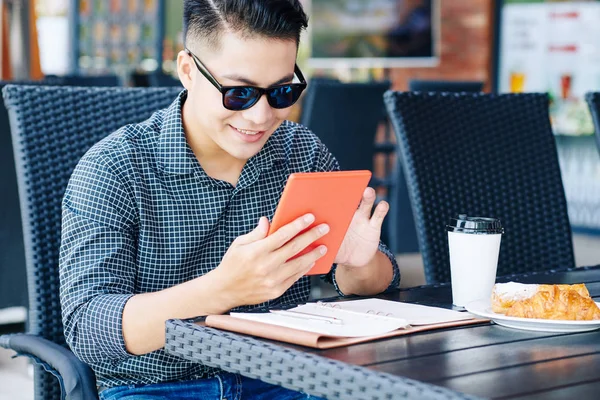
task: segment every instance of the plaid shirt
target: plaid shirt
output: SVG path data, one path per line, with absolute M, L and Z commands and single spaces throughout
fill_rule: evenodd
M 63 202 L 62 238 L 60 259 L 61 301 L 66 340 L 74 353 L 94 369 L 100 387 L 196 379 L 213 375 L 217 370 L 169 355 L 162 349 L 140 356 L 131 355 L 126 350 L 122 333 L 122 314 L 126 301 L 135 294 L 162 290 L 203 275 L 217 267 L 233 240 L 253 229 L 262 215 L 272 218 L 289 174 L 296 172 L 330 171 L 339 169 L 337 162 L 322 143 L 305 127 L 286 121 L 272 135 L 258 154 L 247 161 L 235 187 L 229 183 L 211 178 L 203 170 L 186 141 L 181 118 L 181 110 L 187 94 L 184 90 L 170 107 L 159 111 L 143 123 L 125 126 L 97 144 L 81 159 L 70 180 Z M 282 297 L 258 306 L 305 302 L 310 292 L 310 280 L 303 276 Z M 393 256 L 382 243 L 379 248 L 392 260 L 394 275 L 391 287 L 397 287 L 401 275 Z M 335 284 L 333 269 L 330 280 Z

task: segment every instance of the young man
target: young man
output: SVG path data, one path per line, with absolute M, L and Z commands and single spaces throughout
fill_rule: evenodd
M 328 232 L 326 224 L 301 233 L 315 218 L 307 214 L 267 237 L 268 228 L 289 173 L 327 171 L 339 169 L 336 161 L 319 140 L 305 128 L 285 120 L 305 85 L 292 82 L 302 74 L 294 68 L 300 33 L 308 21 L 298 0 L 185 0 L 184 27 L 186 50 L 177 55 L 178 74 L 185 89 L 169 108 L 157 112 L 141 124 L 125 126 L 93 147 L 81 160 L 72 177 L 64 198 L 60 272 L 62 308 L 66 339 L 74 353 L 95 370 L 102 399 L 195 398 L 307 398 L 306 395 L 169 356 L 164 352 L 165 320 L 219 313 L 261 305 L 306 301 L 310 287 L 305 274 L 328 249 L 320 248 L 291 261 L 285 261 Z M 399 284 L 399 271 L 393 257 L 379 241 L 381 224 L 389 206 L 382 201 L 371 214 L 376 193 L 367 188 L 337 257 L 330 278 L 342 294 L 375 294 Z

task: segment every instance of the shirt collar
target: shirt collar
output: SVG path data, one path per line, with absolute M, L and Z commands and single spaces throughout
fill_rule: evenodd
M 192 150 L 187 143 L 183 126 L 182 117 L 182 108 L 187 96 L 187 90 L 183 90 L 173 102 L 165 111 L 160 134 L 158 152 L 158 162 L 163 171 L 170 174 L 189 174 L 194 172 L 194 166 L 197 162 Z M 259 152 L 248 160 L 249 167 L 253 167 L 263 171 L 270 170 L 274 163 L 278 161 L 285 161 L 286 157 L 284 138 L 284 131 L 279 127 L 272 135 Z M 284 121 L 282 126 L 290 122 Z
M 189 174 L 193 172 L 192 158 L 190 158 L 190 153 L 194 154 L 189 147 L 186 140 L 182 120 L 182 107 L 187 96 L 187 90 L 183 90 L 173 102 L 165 111 L 158 144 L 158 154 L 157 156 L 159 165 L 165 173 L 172 174 Z

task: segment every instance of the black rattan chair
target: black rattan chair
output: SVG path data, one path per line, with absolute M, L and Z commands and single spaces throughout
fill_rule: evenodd
M 176 78 L 171 75 L 167 74 L 162 71 L 158 71 L 158 70 L 148 75 L 148 79 L 150 87 L 169 87 L 174 86 L 179 87 L 183 90 L 183 86 L 179 79 Z
M 0 346 L 15 350 L 18 354 L 30 356 L 37 364 L 34 374 L 35 400 L 52 400 L 62 398 L 87 400 L 97 398 L 94 374 L 90 368 L 79 360 L 68 350 L 64 340 L 59 295 L 59 279 L 58 268 L 62 197 L 71 173 L 81 156 L 96 142 L 125 124 L 144 120 L 154 111 L 168 106 L 178 95 L 180 88 L 150 88 L 146 89 L 25 86 L 7 85 L 3 91 L 4 100 L 9 112 L 13 142 L 22 215 L 29 296 L 28 334 L 0 336 Z M 46 371 L 50 371 L 58 380 Z
M 432 92 L 481 92 L 483 88 L 483 82 L 479 81 L 450 81 L 428 80 L 418 80 L 414 79 L 409 81 L 409 91 Z
M 323 142 L 340 163 L 341 169 L 350 170 L 363 169 L 373 171 L 374 157 L 378 150 L 375 144 L 375 138 L 379 124 L 386 123 L 385 106 L 383 102 L 383 95 L 390 86 L 390 81 L 362 83 L 344 83 L 333 79 L 323 78 L 311 79 L 303 104 L 301 123 L 311 129 Z M 391 174 L 383 179 L 372 178 L 371 186 L 383 186 L 387 188 L 389 195 L 387 199 L 391 205 L 389 214 L 384 223 L 382 238 L 394 253 L 418 251 L 412 214 L 409 207 L 400 207 L 401 200 L 407 198 L 403 205 L 409 205 L 404 183 L 399 181 L 399 177 Z
M 121 86 L 121 82 L 118 76 L 114 75 L 63 75 L 59 76 L 53 75 L 48 75 L 43 79 L 49 84 L 60 86 L 78 86 L 92 87 L 94 86 L 103 87 L 110 86 L 108 87 Z
M 342 170 L 352 170 L 363 169 L 372 171 L 375 151 L 375 137 L 378 125 L 382 122 L 385 115 L 385 108 L 383 102 L 383 93 L 390 88 L 390 82 L 352 83 L 344 83 L 329 79 L 315 79 L 310 82 L 303 104 L 301 123 L 311 129 L 328 148 L 337 159 Z
M 600 92 L 590 92 L 585 94 L 585 98 L 588 104 L 592 117 L 594 123 L 595 131 L 596 144 L 599 152 L 600 152 Z
M 385 94 L 385 102 L 397 136 L 417 228 L 417 233 L 424 263 L 427 283 L 450 282 L 450 273 L 446 225 L 451 217 L 461 213 L 473 216 L 488 216 L 500 218 L 505 228 L 501 246 L 497 275 L 575 266 L 571 232 L 555 142 L 549 121 L 547 96 L 543 94 L 494 95 L 476 94 L 389 92 Z
M 396 238 L 390 244 L 391 249 L 396 253 L 415 253 L 419 251 L 418 243 L 414 221 L 414 217 L 412 213 L 410 203 L 406 181 L 402 167 L 401 153 L 396 152 L 397 160 L 394 172 L 395 176 L 393 179 L 394 184 L 390 188 L 389 200 L 391 205 L 390 211 L 390 215 L 386 222 L 388 234 L 390 238 Z M 409 81 L 409 91 L 437 92 L 480 92 L 483 87 L 483 82 L 475 81 L 456 81 L 422 80 L 413 79 Z
M 22 229 L 13 153 L 8 114 L 3 102 L 0 106 L 0 194 L 0 219 L 1 223 L 0 228 L 0 309 L 15 306 L 27 307 L 27 295 L 24 248 L 22 234 Z M 18 82 L 4 81 L 0 82 L 0 90 L 8 84 L 58 86 L 119 86 L 118 76 L 113 75 L 91 76 L 82 76 L 74 75 L 60 76 L 48 75 L 41 81 L 22 81 Z
M 2 102 L 0 106 L 0 193 L 3 193 L 0 197 L 0 222 L 0 309 L 17 306 L 22 307 L 27 307 L 27 292 L 25 266 L 25 257 L 22 233 L 22 228 L 19 201 L 11 135 L 8 114 Z M 0 81 L 0 90 L 8 83 Z M 35 82 L 22 82 L 26 84 L 35 84 Z

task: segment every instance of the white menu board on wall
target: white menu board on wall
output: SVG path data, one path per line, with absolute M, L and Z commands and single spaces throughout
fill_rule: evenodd
M 593 124 L 583 97 L 586 92 L 600 90 L 600 1 L 576 2 L 551 2 L 506 0 L 502 10 L 500 47 L 499 88 L 501 92 L 548 92 L 551 99 L 551 115 L 554 131 L 559 134 L 572 135 L 593 134 Z

